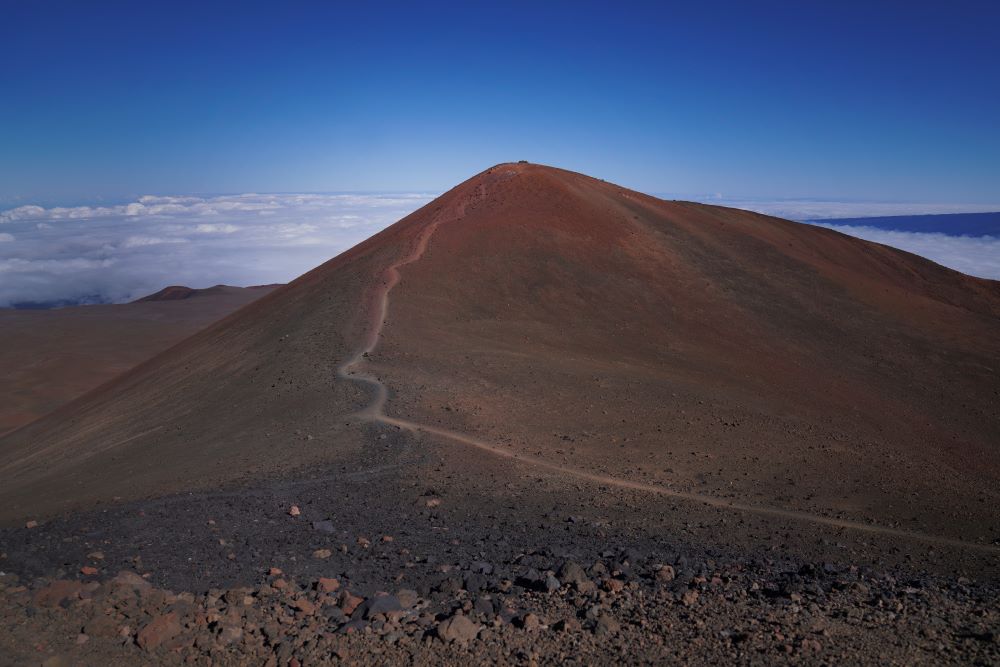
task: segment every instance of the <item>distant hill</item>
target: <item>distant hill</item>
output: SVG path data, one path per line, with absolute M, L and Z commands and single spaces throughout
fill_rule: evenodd
M 0 420 L 0 434 L 16 429 L 54 410 L 164 350 L 190 335 L 271 291 L 275 286 L 244 288 L 221 285 L 205 289 L 170 287 L 132 303 L 111 305 L 48 304 L 26 309 L 0 309 Z
M 941 233 L 951 235 L 980 236 L 1000 236 L 1000 211 L 990 213 L 973 213 L 872 217 L 858 218 L 815 219 L 807 221 L 837 225 L 870 227 L 885 230 L 926 233 Z
M 136 300 L 132 303 L 149 302 L 175 301 L 198 297 L 228 294 L 237 294 L 247 290 L 258 290 L 258 297 L 278 286 L 273 284 L 247 287 L 234 287 L 220 284 L 212 287 L 199 289 L 176 285 L 166 287 L 157 292 Z
M 10 304 L 10 309 L 17 310 L 52 310 L 77 306 L 106 305 L 110 303 L 103 295 L 95 294 L 68 300 L 70 299 L 59 299 L 47 301 L 23 301 L 15 302 Z

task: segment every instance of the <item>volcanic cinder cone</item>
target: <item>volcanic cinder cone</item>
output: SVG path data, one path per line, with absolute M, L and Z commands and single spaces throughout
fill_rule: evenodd
M 952 271 L 907 253 L 819 228 L 728 208 L 657 199 L 572 172 L 526 164 L 502 164 L 467 181 L 381 233 L 70 406 L 0 441 L 0 512 L 6 521 L 106 501 L 197 489 L 248 477 L 262 478 L 311 466 L 334 464 L 373 444 L 369 423 L 380 422 L 442 441 L 470 477 L 486 458 L 503 456 L 581 480 L 706 501 L 761 513 L 981 544 L 995 538 L 1000 484 L 1000 285 Z

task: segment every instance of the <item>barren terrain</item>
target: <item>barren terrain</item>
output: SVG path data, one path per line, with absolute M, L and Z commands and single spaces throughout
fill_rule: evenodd
M 18 660 L 87 654 L 106 660 L 211 660 L 468 662 L 467 649 L 499 662 L 717 660 L 876 663 L 996 661 L 1000 489 L 1000 284 L 956 273 L 912 255 L 822 229 L 732 209 L 660 200 L 578 174 L 536 165 L 505 163 L 476 176 L 390 228 L 62 410 L 0 440 L 0 518 L 11 526 L 2 533 L 6 617 Z M 121 569 L 134 570 L 187 598 L 109 580 Z M 45 612 L 51 577 L 103 583 L 74 589 Z M 43 625 L 64 633 L 37 650 L 22 643 Z M 357 616 L 343 585 L 367 605 Z M 88 633 L 86 617 L 95 615 L 107 628 Z M 149 635 L 167 625 L 169 638 L 151 645 Z
M 243 288 L 220 286 L 198 290 L 175 285 L 130 304 L 67 307 L 53 310 L 26 310 L 0 309 L 0 393 L 4 398 L 0 408 L 0 435 L 35 420 L 108 381 L 270 291 L 274 286 Z

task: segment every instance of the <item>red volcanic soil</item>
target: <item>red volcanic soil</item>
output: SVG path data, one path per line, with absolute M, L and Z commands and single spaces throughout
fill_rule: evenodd
M 500 456 L 576 484 L 619 489 L 686 502 L 693 517 L 702 505 L 766 521 L 801 522 L 868 541 L 867 532 L 928 545 L 990 550 L 1000 531 L 996 508 L 1000 499 L 1000 378 L 1000 285 L 966 276 L 904 252 L 823 229 L 733 209 L 657 199 L 573 172 L 527 164 L 503 164 L 481 173 L 374 237 L 71 405 L 0 440 L 0 519 L 11 521 L 107 502 L 191 490 L 343 463 L 373 445 L 370 424 L 389 425 L 410 433 L 459 479 L 477 480 Z
M 666 202 L 576 174 L 551 168 L 499 166 L 466 191 L 460 220 L 439 226 L 420 260 L 403 268 L 403 279 L 393 291 L 388 322 L 370 368 L 395 392 L 386 413 L 419 424 L 430 424 L 554 464 L 743 504 L 785 509 L 988 543 L 1000 535 L 998 480 L 1000 476 L 1000 376 L 1000 284 L 965 276 L 904 252 L 821 229 L 742 211 L 682 202 Z
M 47 311 L 0 309 L 0 394 L 5 398 L 0 405 L 0 435 L 27 424 L 108 381 L 270 291 L 274 286 L 242 288 L 221 285 L 205 289 L 173 286 L 130 304 L 71 307 Z M 162 302 L 198 297 L 180 304 Z

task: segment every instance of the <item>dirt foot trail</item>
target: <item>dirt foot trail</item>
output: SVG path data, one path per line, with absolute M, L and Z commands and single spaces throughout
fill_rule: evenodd
M 378 377 L 356 369 L 377 346 L 383 327 L 388 317 L 389 294 L 401 279 L 400 269 L 419 260 L 425 252 L 434 233 L 442 223 L 461 219 L 464 209 L 451 216 L 441 215 L 422 230 L 407 254 L 384 271 L 382 285 L 376 290 L 373 301 L 375 317 L 364 346 L 337 368 L 338 376 L 349 381 L 358 382 L 372 388 L 375 394 L 370 404 L 356 415 L 367 421 L 393 426 L 413 432 L 420 432 L 436 436 L 498 456 L 594 483 L 681 499 L 710 506 L 777 518 L 806 522 L 824 526 L 865 532 L 951 547 L 1000 554 L 1000 546 L 979 543 L 786 509 L 735 502 L 712 496 L 675 490 L 665 486 L 622 479 L 552 463 L 545 460 L 515 452 L 467 435 L 441 428 L 387 415 L 384 410 L 388 400 L 388 389 Z

